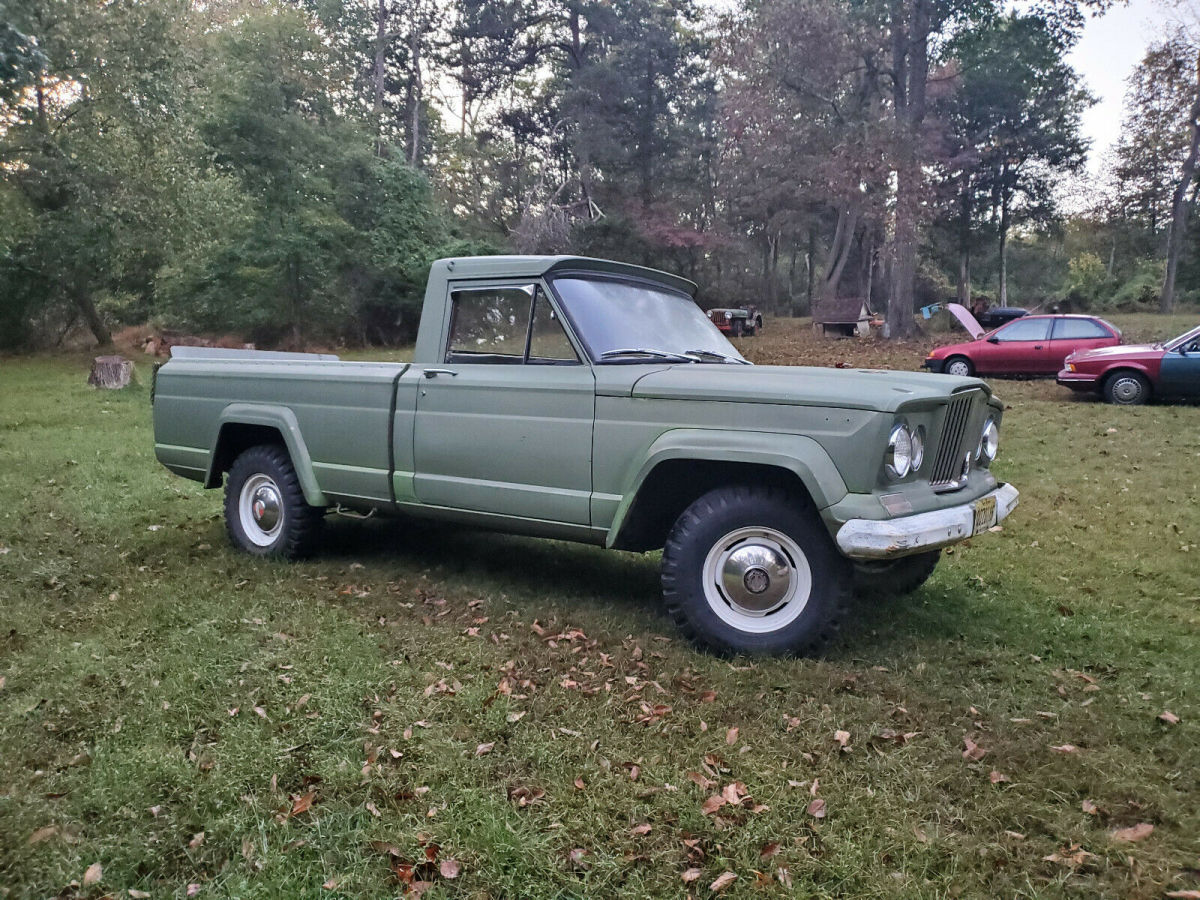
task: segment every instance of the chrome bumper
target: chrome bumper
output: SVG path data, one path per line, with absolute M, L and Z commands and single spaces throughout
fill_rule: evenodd
M 889 559 L 944 547 L 970 538 L 975 532 L 975 508 L 981 499 L 995 498 L 995 514 L 979 525 L 981 530 L 995 525 L 1004 519 L 1018 505 L 1019 493 L 1011 484 L 1004 484 L 983 497 L 969 503 L 945 509 L 887 520 L 852 519 L 843 524 L 837 534 L 837 545 L 847 557 L 862 559 Z

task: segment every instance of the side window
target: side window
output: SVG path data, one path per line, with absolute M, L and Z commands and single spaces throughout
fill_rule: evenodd
M 578 357 L 568 338 L 558 315 L 543 292 L 538 292 L 535 302 L 533 322 L 530 338 L 528 362 L 532 364 L 559 364 L 578 363 Z
M 1039 318 L 1037 319 L 1022 319 L 1016 321 L 996 332 L 995 337 L 999 341 L 1003 342 L 1018 341 L 1033 341 L 1046 339 L 1051 319 Z
M 479 362 L 521 364 L 524 359 L 531 304 L 534 287 L 510 287 L 456 290 L 451 293 L 452 310 L 449 339 L 446 362 Z
M 1095 321 L 1088 319 L 1060 319 L 1055 321 L 1052 338 L 1056 340 L 1104 338 L 1110 337 L 1109 333 Z

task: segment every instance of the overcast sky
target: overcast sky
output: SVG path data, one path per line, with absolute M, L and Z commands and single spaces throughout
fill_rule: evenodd
M 1092 143 L 1088 166 L 1093 174 L 1100 172 L 1105 153 L 1118 139 L 1124 110 L 1123 103 L 1127 79 L 1151 43 L 1165 36 L 1171 25 L 1187 14 L 1187 10 L 1165 6 L 1158 0 L 1131 0 L 1128 5 L 1114 7 L 1101 17 L 1089 20 L 1079 42 L 1070 55 L 1070 62 L 1083 78 L 1090 92 L 1100 101 L 1084 115 L 1083 130 Z

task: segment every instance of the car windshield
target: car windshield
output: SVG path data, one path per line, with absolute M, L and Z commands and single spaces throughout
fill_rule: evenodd
M 730 363 L 747 364 L 742 356 L 721 334 L 689 296 L 664 286 L 598 277 L 568 276 L 555 278 L 552 284 L 570 320 L 596 362 L 617 364 L 653 361 L 667 361 L 723 364 Z
M 1168 342 L 1166 346 L 1168 350 L 1174 350 L 1188 343 L 1192 340 L 1200 339 L 1200 327 L 1197 327 Z

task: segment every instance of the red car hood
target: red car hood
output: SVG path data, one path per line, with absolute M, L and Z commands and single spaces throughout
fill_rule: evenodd
M 1074 352 L 1069 358 L 1074 360 L 1087 359 L 1101 359 L 1115 357 L 1156 356 L 1161 355 L 1163 350 L 1161 345 L 1144 344 L 1140 345 L 1119 345 Z

